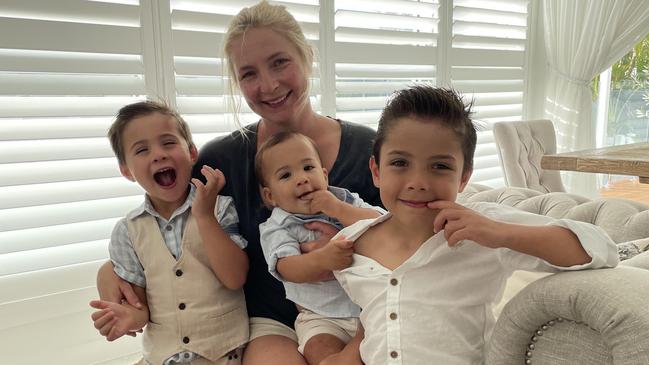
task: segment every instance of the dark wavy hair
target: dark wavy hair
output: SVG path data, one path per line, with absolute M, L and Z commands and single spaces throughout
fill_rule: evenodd
M 380 151 L 388 133 L 397 125 L 400 118 L 409 117 L 441 123 L 455 132 L 461 144 L 464 158 L 463 172 L 472 171 L 473 167 L 473 159 L 477 142 L 477 136 L 476 127 L 471 118 L 473 102 L 465 103 L 461 95 L 455 90 L 442 88 L 438 88 L 426 85 L 416 85 L 408 88 L 396 91 L 390 98 L 380 117 L 376 138 L 373 145 L 372 155 L 378 165 Z

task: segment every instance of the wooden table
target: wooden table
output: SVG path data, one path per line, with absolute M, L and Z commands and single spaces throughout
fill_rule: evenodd
M 638 176 L 641 183 L 649 184 L 649 142 L 640 143 L 607 147 L 596 149 L 578 151 L 551 155 L 543 155 L 541 162 L 541 168 L 549 170 L 561 170 L 585 172 L 611 174 Z

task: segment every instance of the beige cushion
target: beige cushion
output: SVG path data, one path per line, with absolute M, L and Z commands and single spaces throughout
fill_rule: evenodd
M 591 270 L 576 272 L 566 272 L 548 276 L 529 285 L 507 304 L 497 322 L 486 350 L 486 364 L 511 365 L 524 364 L 529 345 L 534 343 L 534 348 L 530 352 L 532 364 L 572 365 L 577 364 L 602 365 L 606 364 L 625 365 L 649 364 L 649 306 L 647 302 L 649 290 L 649 270 L 632 267 L 621 266 L 614 269 Z M 536 334 L 536 341 L 531 340 Z
M 532 213 L 550 216 L 554 218 L 566 218 L 591 223 L 602 227 L 616 243 L 649 238 L 649 205 L 624 199 L 602 198 L 593 200 L 579 195 L 559 192 L 545 194 L 530 189 L 509 187 L 496 189 L 476 184 L 470 184 L 458 197 L 458 202 L 474 202 L 478 201 L 498 203 L 511 206 Z

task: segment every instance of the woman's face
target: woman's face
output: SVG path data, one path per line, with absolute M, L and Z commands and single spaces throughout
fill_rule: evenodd
M 241 37 L 233 41 L 229 49 L 239 87 L 250 108 L 267 121 L 281 123 L 300 117 L 308 103 L 308 82 L 307 67 L 303 63 L 297 48 L 283 36 L 268 28 L 251 28 Z

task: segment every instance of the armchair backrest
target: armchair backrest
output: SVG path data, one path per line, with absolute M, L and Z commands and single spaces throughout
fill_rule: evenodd
M 532 121 L 508 122 L 498 122 L 494 124 L 493 131 L 507 186 L 528 188 L 542 192 L 565 192 L 559 171 L 541 169 L 541 159 L 544 154 L 556 154 L 556 137 L 553 123 L 549 120 L 530 120 Z

